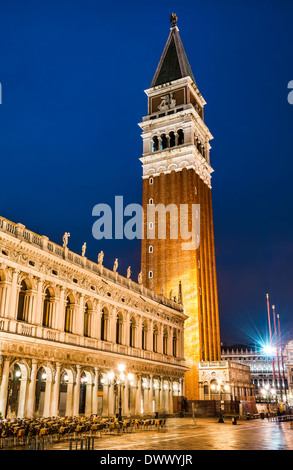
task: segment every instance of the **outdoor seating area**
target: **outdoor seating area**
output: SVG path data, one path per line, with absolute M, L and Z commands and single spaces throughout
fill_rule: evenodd
M 87 437 L 95 437 L 100 438 L 104 435 L 114 435 L 144 431 L 162 431 L 166 429 L 166 419 L 144 419 L 140 418 L 130 419 L 124 418 L 120 421 L 116 418 L 106 418 L 93 415 L 90 417 L 54 417 L 34 419 L 14 419 L 8 420 L 4 419 L 0 420 L 0 449 L 5 449 L 22 446 L 30 446 L 32 442 L 42 442 L 43 447 L 46 440 L 47 446 L 51 443 L 73 439 Z

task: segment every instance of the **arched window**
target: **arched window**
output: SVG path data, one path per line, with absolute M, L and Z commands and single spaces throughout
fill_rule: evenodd
M 172 349 L 172 353 L 173 357 L 177 357 L 177 338 L 176 333 L 173 334 Z
M 86 303 L 84 313 L 84 336 L 89 337 L 90 335 L 90 320 L 89 305 L 90 304 Z
M 129 343 L 130 347 L 135 347 L 135 321 L 132 317 L 130 321 L 129 339 Z
M 66 301 L 65 312 L 65 318 L 64 331 L 70 333 L 74 332 L 73 331 L 73 312 L 74 314 L 73 305 L 73 300 L 72 298 L 68 296 Z
M 51 327 L 52 319 L 51 317 L 52 301 L 49 289 L 46 289 L 45 294 L 45 296 L 43 304 L 43 320 L 42 325 L 45 327 Z
M 168 146 L 168 140 L 166 134 L 162 134 L 161 137 L 161 145 L 160 149 L 162 150 L 167 148 Z
M 184 133 L 182 129 L 180 129 L 177 131 L 178 137 L 178 145 L 182 145 L 184 142 Z
M 170 147 L 174 147 L 176 144 L 175 134 L 172 130 L 169 134 L 170 142 Z
M 164 329 L 163 336 L 163 354 L 167 355 L 168 353 L 168 333 L 166 329 Z
M 118 344 L 122 344 L 122 327 L 123 325 L 122 320 L 123 322 L 122 314 L 117 313 L 116 324 L 116 343 Z
M 156 137 L 155 135 L 152 139 L 152 152 L 158 151 L 159 149 L 159 143 L 157 135 Z
M 142 349 L 145 350 L 147 349 L 147 324 L 145 321 L 142 326 Z
M 107 330 L 106 325 L 107 327 L 106 321 L 107 323 L 106 313 L 106 309 L 104 308 L 102 309 L 101 320 L 101 340 L 106 341 L 107 339 Z
M 27 319 L 27 314 L 28 291 L 27 285 L 25 281 L 22 281 L 21 284 L 18 299 L 18 305 L 17 320 L 22 321 L 26 321 Z

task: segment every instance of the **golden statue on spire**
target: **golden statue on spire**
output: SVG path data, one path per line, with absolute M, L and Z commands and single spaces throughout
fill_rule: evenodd
M 172 27 L 176 26 L 177 24 L 178 17 L 177 16 L 175 13 L 172 13 L 170 16 L 170 23 L 172 23 Z

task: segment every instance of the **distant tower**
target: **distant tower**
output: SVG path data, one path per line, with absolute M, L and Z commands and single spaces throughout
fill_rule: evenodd
M 203 107 L 206 103 L 198 89 L 180 38 L 176 15 L 172 14 L 170 20 L 172 24 L 169 36 L 150 88 L 146 92 L 148 99 L 148 114 L 139 125 L 143 132 L 143 155 L 141 159 L 143 170 L 143 198 L 144 220 L 143 224 L 144 236 L 142 243 L 141 268 L 144 284 L 158 293 L 163 293 L 168 298 L 172 294 L 182 300 L 188 319 L 185 324 L 185 356 L 190 370 L 186 375 L 185 396 L 189 399 L 198 399 L 198 361 L 220 361 L 220 340 L 217 291 L 211 189 L 210 147 L 209 141 L 213 138 L 204 121 Z M 170 225 L 173 216 L 167 212 L 167 239 L 160 239 L 156 225 L 157 216 L 151 222 L 146 218 L 147 206 L 162 204 L 166 207 L 171 203 L 179 208 L 181 204 L 188 204 L 188 213 L 191 221 L 192 204 L 200 204 L 200 210 L 196 212 L 200 220 L 200 243 L 198 249 L 182 250 L 182 238 L 170 238 Z M 155 230 L 154 238 L 148 237 Z

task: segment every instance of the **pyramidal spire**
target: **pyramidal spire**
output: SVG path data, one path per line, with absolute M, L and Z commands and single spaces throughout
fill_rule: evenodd
M 155 74 L 150 87 L 153 87 L 179 79 L 190 75 L 195 84 L 195 80 L 182 43 L 177 25 L 177 17 L 173 12 L 170 17 L 170 22 L 172 24 L 169 36 Z

